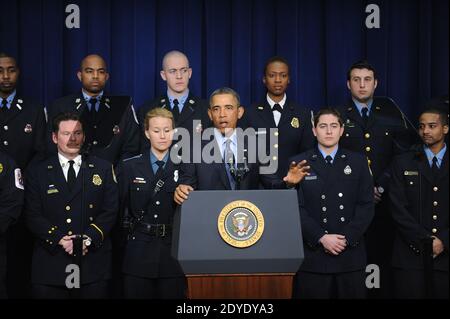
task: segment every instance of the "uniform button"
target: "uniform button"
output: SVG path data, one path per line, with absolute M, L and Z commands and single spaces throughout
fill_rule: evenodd
M 433 187 L 433 191 L 436 192 L 438 191 L 438 187 Z
M 385 135 L 388 136 L 389 134 L 389 132 L 385 132 Z
M 343 197 L 343 193 L 339 193 L 338 195 L 339 197 Z
M 413 183 L 411 180 L 410 185 L 414 185 L 414 181 Z
M 48 243 L 49 241 L 47 238 L 46 242 Z
M 47 232 L 50 234 L 53 232 L 50 230 Z
M 69 224 L 70 224 L 72 220 L 69 218 L 65 220 L 67 221 L 66 222 Z
M 433 228 L 432 231 L 432 233 L 435 233 L 433 234 L 437 233 L 437 229 L 435 228 Z
M 93 217 L 89 217 L 89 220 L 92 221 L 93 221 Z
M 273 145 L 275 149 L 278 149 L 279 144 L 278 146 L 278 144 L 275 144 Z
M 345 208 L 343 207 L 345 206 L 341 205 L 339 206 L 340 210 L 343 210 Z
M 326 197 L 323 193 L 323 195 L 321 195 L 321 199 L 326 199 Z
M 154 217 L 155 219 L 159 217 L 158 216 L 157 214 L 154 214 Z
M 328 231 L 327 230 L 323 231 L 327 234 L 328 234 Z
M 135 189 L 138 191 L 141 189 L 139 187 Z
M 344 135 L 347 137 L 349 137 L 349 134 L 347 133 Z
M 274 134 L 274 136 L 279 136 L 279 132 L 277 131 L 275 131 Z
M 368 133 L 366 133 L 365 136 L 366 139 L 369 139 L 370 138 L 370 134 Z
M 436 201 L 434 201 L 433 204 L 433 206 L 438 206 L 438 202 Z
M 327 218 L 324 218 L 323 221 L 323 223 L 327 223 Z
M 89 208 L 92 208 L 90 209 L 94 208 L 94 205 L 93 204 L 89 204 Z
M 69 211 L 71 208 L 69 205 L 65 207 L 66 211 Z
M 326 207 L 322 207 L 322 211 L 325 212 L 326 212 L 327 208 Z
M 98 141 L 93 141 L 93 145 L 97 145 L 98 143 Z
M 96 129 L 97 129 L 97 125 L 94 125 L 93 128 Z
M 5 125 L 4 128 L 5 131 L 8 131 L 9 127 L 8 129 L 8 126 Z
M 72 231 L 68 231 L 68 235 L 71 236 L 73 234 Z
M 160 205 L 160 201 L 156 201 L 156 205 Z
M 273 158 L 273 161 L 277 161 L 277 156 L 273 156 L 272 160 Z
M 437 220 L 438 216 L 436 215 L 434 215 L 432 216 L 433 220 Z
M 371 150 L 371 148 L 369 147 L 367 147 L 365 148 L 366 152 L 370 152 Z
M 2 143 L 6 146 L 8 146 L 8 141 L 5 141 Z
M 342 217 L 340 218 L 341 222 L 344 222 L 346 220 L 344 219 L 346 218 Z

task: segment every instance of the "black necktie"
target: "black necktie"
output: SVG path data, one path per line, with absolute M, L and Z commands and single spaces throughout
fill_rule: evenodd
M 329 155 L 328 154 L 325 158 L 325 162 L 326 160 L 327 165 L 331 166 L 332 164 L 332 157 Z
M 180 116 L 179 107 L 179 101 L 176 99 L 174 99 L 173 102 L 173 107 L 172 111 L 174 118 L 176 124 L 178 122 L 179 114 Z
M 75 161 L 71 160 L 68 162 L 70 166 L 69 167 L 67 177 L 67 183 L 70 191 L 72 191 L 73 188 L 75 184 L 76 180 L 76 176 L 74 168 L 74 162 Z
M 363 107 L 361 111 L 363 120 L 365 125 L 367 125 L 368 119 L 368 107 Z
M 1 104 L 1 108 L 2 112 L 8 112 L 9 110 L 7 106 L 7 100 L 5 99 L 3 99 Z
M 272 109 L 273 113 L 275 111 L 277 111 L 281 113 L 282 113 L 283 109 L 279 104 L 275 104 Z
M 158 168 L 155 174 L 155 176 L 158 176 L 162 174 L 164 169 L 164 165 L 165 163 L 166 162 L 162 161 L 157 160 L 155 163 L 157 164 Z
M 439 177 L 439 168 L 437 164 L 438 162 L 438 160 L 436 156 L 434 156 L 432 160 L 432 166 L 431 168 L 433 176 L 435 180 Z

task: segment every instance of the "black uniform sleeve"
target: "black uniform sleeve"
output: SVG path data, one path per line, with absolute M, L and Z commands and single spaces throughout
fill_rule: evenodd
M 373 180 L 366 161 L 362 156 L 360 162 L 361 167 L 358 185 L 356 190 L 357 202 L 355 206 L 355 211 L 352 220 L 347 224 L 342 233 L 346 238 L 347 241 L 350 246 L 357 246 L 373 219 L 375 213 L 374 200 L 373 202 L 374 194 Z
M 58 225 L 54 225 L 42 215 L 43 208 L 40 188 L 39 183 L 38 165 L 33 165 L 28 168 L 26 175 L 25 209 L 26 213 L 26 221 L 29 229 L 43 245 L 47 249 L 53 254 L 59 246 L 58 242 L 66 235 L 58 229 Z
M 180 175 L 179 184 L 189 185 L 195 189 L 199 188 L 198 187 L 198 184 L 196 172 L 196 164 L 192 163 L 183 163 L 179 165 Z
M 302 232 L 304 238 L 306 242 L 309 246 L 313 248 L 317 248 L 320 244 L 319 242 L 320 238 L 326 234 L 324 229 L 313 219 L 308 211 L 305 206 L 305 199 L 302 188 L 302 183 L 299 184 L 298 191 L 298 195 L 300 215 Z
M 102 246 L 105 237 L 110 235 L 110 233 L 116 222 L 119 208 L 119 197 L 117 181 L 113 167 L 111 167 L 105 171 L 105 179 L 106 181 L 102 204 L 102 210 L 88 227 L 85 231 L 85 234 L 92 239 L 93 248 L 98 248 Z
M 12 160 L 8 159 L 2 164 L 2 170 L 0 173 L 0 235 L 5 233 L 11 223 L 18 219 L 22 209 L 24 198 L 23 186 L 19 180 L 21 178 L 21 174 L 20 170 Z

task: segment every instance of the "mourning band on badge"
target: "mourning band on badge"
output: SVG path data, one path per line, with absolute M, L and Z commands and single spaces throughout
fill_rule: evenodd
M 227 244 L 237 248 L 246 248 L 255 244 L 261 237 L 264 231 L 264 219 L 263 215 L 257 206 L 248 201 L 238 200 L 240 201 L 234 201 L 225 206 L 221 211 L 218 217 L 218 230 L 221 237 Z

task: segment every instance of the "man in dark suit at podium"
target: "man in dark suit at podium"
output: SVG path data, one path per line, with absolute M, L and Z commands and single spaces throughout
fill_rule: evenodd
M 258 189 L 260 181 L 267 188 L 281 188 L 291 187 L 300 182 L 307 173 L 308 168 L 304 162 L 290 164 L 288 174 L 282 179 L 273 174 L 261 174 L 260 165 L 255 155 L 256 149 L 251 149 L 251 145 L 245 141 L 245 136 L 236 129 L 238 120 L 243 116 L 244 109 L 240 104 L 240 99 L 237 93 L 229 88 L 222 88 L 213 92 L 210 98 L 209 116 L 215 127 L 210 131 L 211 139 L 203 145 L 202 158 L 199 163 L 185 163 L 181 165 L 180 184 L 176 189 L 174 196 L 175 201 L 181 205 L 188 197 L 190 192 L 194 190 L 225 190 Z M 207 152 L 208 148 L 213 154 Z
M 316 114 L 314 120 L 314 134 L 317 138 L 318 147 L 292 158 L 293 162 L 307 160 L 311 168 L 310 173 L 299 186 L 298 193 L 304 245 L 305 259 L 296 276 L 293 295 L 297 298 L 317 299 L 342 298 L 365 298 L 367 293 L 365 282 L 365 270 L 367 263 L 366 249 L 364 242 L 364 235 L 372 220 L 374 214 L 373 191 L 373 184 L 367 161 L 363 155 L 341 148 L 338 142 L 344 131 L 343 122 L 338 112 L 333 109 L 323 109 Z

